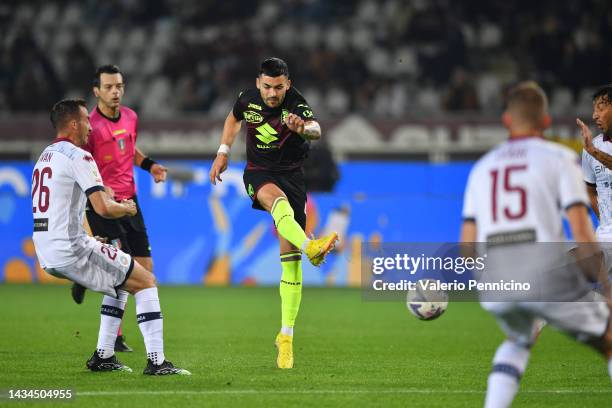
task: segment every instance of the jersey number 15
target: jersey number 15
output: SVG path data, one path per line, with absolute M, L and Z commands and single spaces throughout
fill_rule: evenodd
M 527 191 L 523 186 L 512 183 L 511 178 L 513 173 L 521 172 L 527 170 L 527 165 L 512 165 L 501 169 L 494 169 L 490 171 L 490 173 L 492 180 L 492 193 L 491 198 L 492 218 L 493 222 L 497 222 L 500 215 L 498 207 L 498 195 L 499 185 L 502 181 L 499 179 L 503 177 L 503 189 L 502 191 L 504 195 L 509 194 L 517 195 L 519 200 L 519 209 L 514 213 L 508 206 L 504 206 L 502 214 L 509 220 L 516 220 L 524 217 L 527 211 Z

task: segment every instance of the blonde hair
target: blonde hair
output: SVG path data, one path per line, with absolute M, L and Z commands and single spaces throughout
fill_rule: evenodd
M 518 84 L 511 89 L 508 95 L 507 102 L 507 111 L 518 120 L 526 122 L 533 126 L 541 126 L 545 118 L 548 114 L 548 99 L 542 88 L 534 81 L 525 81 Z

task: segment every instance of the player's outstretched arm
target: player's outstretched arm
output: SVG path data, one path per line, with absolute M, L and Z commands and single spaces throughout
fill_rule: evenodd
M 212 165 L 209 175 L 211 184 L 216 185 L 216 181 L 222 181 L 220 176 L 227 168 L 229 160 L 229 153 L 235 139 L 241 128 L 241 121 L 236 118 L 232 112 L 230 112 L 227 117 L 224 124 L 221 142 L 217 155 Z
M 576 123 L 577 123 L 580 129 L 583 140 L 583 145 L 586 152 L 588 153 L 607 168 L 612 170 L 612 156 L 596 148 L 593 144 L 592 137 L 592 133 L 586 124 L 579 119 L 576 119 Z
M 98 191 L 91 193 L 88 197 L 96 213 L 105 218 L 119 218 L 128 215 L 132 216 L 137 213 L 137 209 L 133 200 L 124 200 L 120 203 L 116 202 L 104 191 Z

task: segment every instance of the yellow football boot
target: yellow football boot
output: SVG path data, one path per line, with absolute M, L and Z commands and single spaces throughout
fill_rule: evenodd
M 293 337 L 291 336 L 280 333 L 276 336 L 275 345 L 278 350 L 277 363 L 277 367 L 283 369 L 288 369 L 293 368 L 294 359 L 293 358 L 293 347 L 292 345 Z
M 333 232 L 319 239 L 314 239 L 308 242 L 304 251 L 312 265 L 319 266 L 325 260 L 325 256 L 334 248 L 336 243 L 338 240 L 338 234 L 335 232 Z

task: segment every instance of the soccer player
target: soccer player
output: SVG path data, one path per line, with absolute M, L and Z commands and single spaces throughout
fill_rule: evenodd
M 309 105 L 300 93 L 291 86 L 287 64 L 279 58 L 269 58 L 262 62 L 255 87 L 241 92 L 232 110 L 226 117 L 220 147 L 209 174 L 212 185 L 222 181 L 221 174 L 227 169 L 231 145 L 240 130 L 242 120 L 247 124 L 247 162 L 243 177 L 246 190 L 253 202 L 252 208 L 270 212 L 279 234 L 282 273 L 280 287 L 282 325 L 275 342 L 278 349 L 277 366 L 284 369 L 293 368 L 293 329 L 300 305 L 302 289 L 302 273 L 301 260 L 303 251 L 313 265 L 319 266 L 338 241 L 337 233 L 331 233 L 319 239 L 309 239 L 304 232 L 306 221 L 306 191 L 302 166 L 311 141 L 321 138 L 321 129 Z
M 91 205 L 87 205 L 87 220 L 93 234 L 102 237 L 125 252 L 131 254 L 146 270 L 153 271 L 153 265 L 149 240 L 142 213 L 137 201 L 133 166 L 136 165 L 149 172 L 156 183 L 165 181 L 167 169 L 144 155 L 136 146 L 138 121 L 138 115 L 130 108 L 121 105 L 125 87 L 123 76 L 119 68 L 114 65 L 103 65 L 96 70 L 93 80 L 93 92 L 97 99 L 97 106 L 91 113 L 92 132 L 83 149 L 91 153 L 102 175 L 104 184 L 112 190 L 115 200 L 131 199 L 135 202 L 138 210 L 134 216 L 126 216 L 119 219 L 106 219 L 95 212 Z M 120 327 L 115 347 L 115 351 L 133 351 L 126 343 Z M 73 297 L 77 303 L 82 303 L 84 288 L 76 283 L 72 290 Z M 121 291 L 120 295 L 127 300 L 127 293 Z
M 531 81 L 518 85 L 510 91 L 503 121 L 510 134 L 510 139 L 492 150 L 476 163 L 470 174 L 465 192 L 461 241 L 466 243 L 487 242 L 489 259 L 492 251 L 506 250 L 515 251 L 518 244 L 532 245 L 536 242 L 563 242 L 562 213 L 566 213 L 575 242 L 584 247 L 587 242 L 592 254 L 599 254 L 592 227 L 587 208 L 588 198 L 583 182 L 577 155 L 567 148 L 542 139 L 543 131 L 550 123 L 547 99 L 541 88 Z M 587 280 L 576 270 L 549 269 L 542 271 L 543 288 L 562 289 L 567 302 L 525 301 L 483 302 L 482 306 L 494 315 L 508 337 L 497 350 L 493 359 L 493 367 L 488 380 L 485 407 L 509 407 L 518 390 L 520 379 L 526 369 L 531 347 L 535 341 L 543 320 L 581 341 L 594 347 L 608 359 L 609 372 L 612 378 L 612 328 L 609 308 L 604 299 L 591 292 Z M 530 260 L 522 259 L 523 264 L 501 265 L 519 274 Z M 602 280 L 598 270 L 588 278 Z M 582 301 L 591 296 L 596 301 Z
M 612 161 L 612 85 L 608 85 L 599 89 L 593 96 L 593 118 L 602 133 L 593 138 L 589 127 L 577 118 L 577 123 L 581 130 L 584 143 L 584 148 L 582 154 L 582 167 L 589 197 L 593 209 L 599 219 L 599 225 L 597 229 L 597 238 L 602 242 L 612 242 L 612 197 L 609 192 L 612 181 L 611 173 Z
M 32 179 L 32 204 L 34 223 L 33 241 L 40 264 L 46 272 L 57 277 L 68 279 L 85 287 L 105 294 L 102 305 L 101 329 L 96 350 L 86 364 L 91 371 L 132 371 L 119 361 L 114 354 L 114 344 L 127 300 L 117 292 L 124 291 L 133 294 L 136 302 L 137 321 L 143 336 L 147 353 L 147 365 L 143 372 L 148 375 L 191 374 L 186 370 L 176 367 L 165 358 L 163 343 L 163 322 L 155 279 L 152 273 L 139 264 L 133 257 L 114 247 L 103 243 L 87 235 L 83 227 L 83 216 L 87 197 L 94 210 L 101 216 L 116 219 L 127 215 L 134 216 L 138 210 L 134 200 L 127 199 L 117 202 L 105 192 L 101 176 L 92 156 L 79 147 L 87 143 L 91 127 L 85 101 L 70 99 L 56 103 L 51 112 L 51 121 L 57 133 L 57 138 L 43 151 L 34 168 Z

